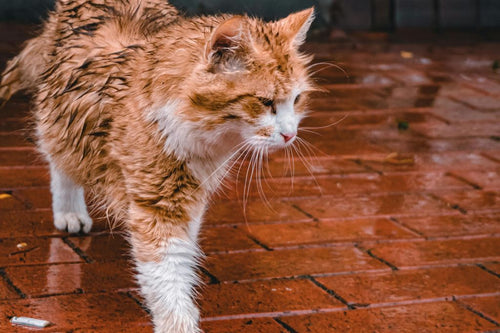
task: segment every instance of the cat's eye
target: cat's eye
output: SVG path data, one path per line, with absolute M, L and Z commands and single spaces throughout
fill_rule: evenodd
M 260 99 L 259 97 L 259 99 L 264 106 L 269 107 L 273 105 L 274 103 L 274 101 L 273 100 L 261 97 Z
M 294 101 L 294 105 L 298 104 L 300 102 L 301 98 L 301 94 L 298 94 L 295 99 Z
M 276 111 L 275 104 L 274 100 L 273 100 L 266 98 L 260 97 L 259 99 L 262 104 L 266 107 L 271 107 L 271 110 L 272 114 L 276 114 Z

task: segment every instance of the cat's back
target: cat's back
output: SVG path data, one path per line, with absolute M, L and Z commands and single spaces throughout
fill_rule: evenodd
M 129 45 L 143 43 L 156 33 L 168 25 L 178 17 L 178 11 L 165 0 L 58 0 L 55 8 L 47 22 L 45 29 L 51 32 L 54 60 L 65 61 L 72 58 L 72 53 L 79 54 L 78 50 L 82 50 L 81 54 L 86 55 L 98 53 L 104 54 L 108 51 L 119 51 Z M 59 54 L 64 59 L 56 59 Z
M 46 64 L 40 78 L 35 99 L 34 113 L 36 122 L 39 146 L 44 153 L 65 162 L 68 171 L 75 170 L 75 174 L 90 174 L 97 171 L 105 161 L 109 161 L 109 143 L 113 136 L 117 136 L 116 130 L 126 117 L 123 102 L 130 94 L 130 88 L 134 80 L 135 65 L 149 38 L 177 18 L 177 11 L 165 1 L 157 0 L 58 0 L 55 11 L 51 13 L 42 34 Z
M 62 105 L 72 102 L 72 108 L 78 108 L 79 104 L 89 102 L 104 105 L 120 99 L 120 92 L 127 89 L 133 73 L 137 54 L 142 52 L 151 37 L 178 18 L 177 10 L 165 0 L 57 0 L 55 9 L 51 14 L 45 25 L 44 30 L 38 38 L 44 46 L 42 53 L 45 63 L 39 82 L 37 104 L 43 104 L 39 111 L 52 113 Z M 70 113 L 81 112 L 84 106 Z M 41 116 L 50 118 L 50 113 Z

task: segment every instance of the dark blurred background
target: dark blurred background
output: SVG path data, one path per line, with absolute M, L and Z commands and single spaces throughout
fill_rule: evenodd
M 500 0 L 171 0 L 171 2 L 188 14 L 210 14 L 222 12 L 240 13 L 244 12 L 268 19 L 273 19 L 285 16 L 290 12 L 312 6 L 317 7 L 318 17 L 315 23 L 315 28 L 319 29 L 338 28 L 346 30 L 367 30 L 390 31 L 402 28 L 427 28 L 436 30 L 457 29 L 468 29 L 472 30 L 500 28 Z M 54 0 L 0 0 L 0 21 L 39 22 L 53 5 Z

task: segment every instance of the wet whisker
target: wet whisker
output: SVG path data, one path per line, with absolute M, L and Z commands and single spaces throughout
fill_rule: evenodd
M 348 114 L 345 114 L 341 119 L 337 120 L 334 122 L 330 124 L 324 126 L 314 127 L 302 127 L 298 130 L 310 130 L 323 129 L 331 127 L 337 125 L 343 121 L 348 117 Z

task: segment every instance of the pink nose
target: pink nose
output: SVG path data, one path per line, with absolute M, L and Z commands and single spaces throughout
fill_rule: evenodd
M 288 142 L 296 136 L 296 134 L 294 133 L 280 133 L 283 137 L 286 144 Z

